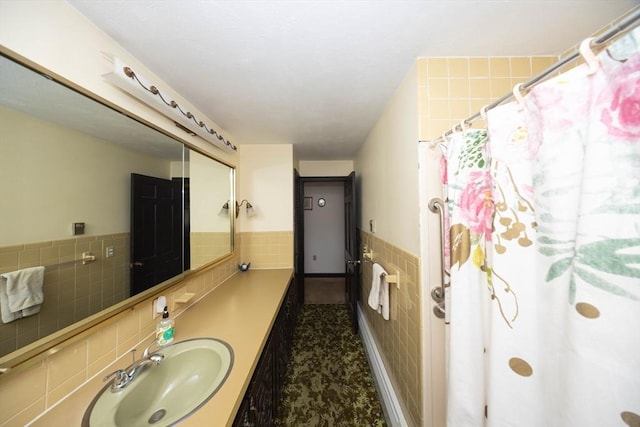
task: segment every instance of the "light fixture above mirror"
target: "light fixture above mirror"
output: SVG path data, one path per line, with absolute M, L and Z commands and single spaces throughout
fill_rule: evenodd
M 193 113 L 184 110 L 174 99 L 170 99 L 167 93 L 163 94 L 157 86 L 148 81 L 143 77 L 138 74 L 130 67 L 126 65 L 118 58 L 113 58 L 114 66 L 114 71 L 103 76 L 105 79 L 169 118 L 175 122 L 177 126 L 191 133 L 196 134 L 208 142 L 218 147 L 231 152 L 237 151 L 237 147 L 211 127 L 195 117 Z

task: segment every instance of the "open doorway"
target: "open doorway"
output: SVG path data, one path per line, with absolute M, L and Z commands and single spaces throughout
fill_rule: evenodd
M 306 181 L 304 185 L 303 197 L 304 235 L 304 271 L 305 303 L 322 304 L 345 304 L 345 286 L 344 240 L 345 236 L 344 211 L 344 181 Z
M 300 177 L 296 171 L 295 178 L 296 185 L 295 230 L 295 259 L 296 277 L 301 303 L 314 304 L 347 304 L 354 326 L 354 331 L 358 331 L 356 311 L 359 270 L 359 261 L 357 261 L 357 250 L 355 222 L 355 195 L 354 191 L 355 173 L 342 177 Z

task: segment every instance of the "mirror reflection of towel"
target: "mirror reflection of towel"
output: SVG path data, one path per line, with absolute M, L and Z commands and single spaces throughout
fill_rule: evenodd
M 22 317 L 32 315 L 39 312 L 44 298 L 43 289 L 44 272 L 45 268 L 41 266 L 4 273 L 0 275 L 0 310 L 3 323 L 8 323 Z

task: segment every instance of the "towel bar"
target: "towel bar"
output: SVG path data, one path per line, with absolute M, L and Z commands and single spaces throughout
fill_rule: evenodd
M 399 288 L 400 290 L 400 272 L 398 271 L 397 270 L 395 275 L 391 275 L 387 274 L 385 277 L 386 282 L 389 283 L 395 283 L 398 290 Z

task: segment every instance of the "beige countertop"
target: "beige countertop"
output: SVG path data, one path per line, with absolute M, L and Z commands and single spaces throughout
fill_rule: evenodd
M 203 337 L 214 337 L 225 341 L 230 344 L 234 352 L 234 362 L 231 372 L 220 390 L 201 408 L 181 423 L 180 426 L 230 426 L 240 405 L 279 308 L 283 300 L 287 286 L 293 274 L 293 269 L 276 269 L 272 270 L 251 270 L 245 273 L 238 273 L 215 289 L 197 303 L 175 318 L 176 340 Z M 39 419 L 33 426 L 70 425 L 81 425 L 82 416 L 93 398 L 104 385 L 100 378 L 95 378 Z

